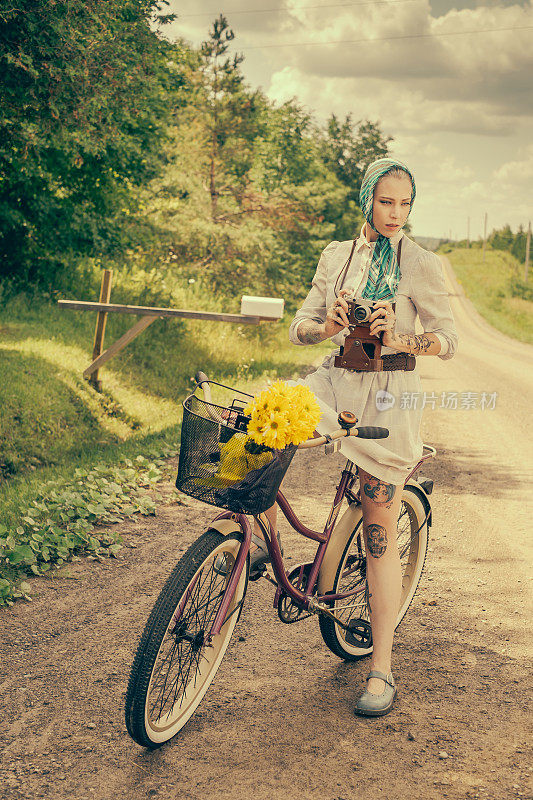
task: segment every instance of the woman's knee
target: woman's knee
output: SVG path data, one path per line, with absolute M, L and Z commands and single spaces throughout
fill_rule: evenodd
M 387 555 L 394 556 L 397 552 L 396 539 L 395 535 L 401 497 L 401 487 L 381 480 L 360 469 L 361 489 L 360 493 L 363 512 L 363 530 L 367 552 L 376 561 Z
M 401 487 L 383 480 L 374 476 L 363 470 L 359 470 L 360 478 L 360 495 L 363 506 L 363 510 L 372 513 L 394 511 L 396 506 L 399 505 L 398 498 L 401 493 Z

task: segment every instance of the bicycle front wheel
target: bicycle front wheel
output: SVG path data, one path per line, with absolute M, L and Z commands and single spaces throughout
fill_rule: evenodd
M 160 746 L 178 733 L 195 711 L 213 680 L 227 647 L 241 611 L 248 580 L 248 564 L 243 569 L 220 633 L 209 641 L 207 635 L 219 609 L 241 542 L 235 533 L 225 537 L 217 531 L 209 530 L 198 539 L 181 558 L 163 588 L 147 622 L 133 662 L 127 691 L 125 712 L 127 731 L 138 744 L 152 749 Z
M 331 611 L 345 624 L 354 626 L 353 632 L 346 631 L 330 618 L 323 615 L 319 617 L 320 630 L 325 643 L 331 651 L 344 660 L 355 661 L 370 654 L 373 648 L 370 629 L 370 612 L 366 587 L 366 555 L 363 534 L 362 516 L 349 538 L 339 563 L 331 593 L 355 592 L 353 597 L 336 602 Z M 402 591 L 399 611 L 396 623 L 397 628 L 407 612 L 420 581 L 428 548 L 428 528 L 425 509 L 419 494 L 407 485 L 403 491 L 397 527 L 397 541 L 402 573 Z M 356 624 L 359 619 L 363 624 Z

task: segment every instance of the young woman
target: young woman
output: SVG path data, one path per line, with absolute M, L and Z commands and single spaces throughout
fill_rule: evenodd
M 326 358 L 318 369 L 302 381 L 315 393 L 323 411 L 318 433 L 336 429 L 338 412 L 345 410 L 354 412 L 360 424 L 387 427 L 391 433 L 386 440 L 344 440 L 340 451 L 359 467 L 373 644 L 372 659 L 366 689 L 355 705 L 357 715 L 380 716 L 391 711 L 397 691 L 391 669 L 392 644 L 401 591 L 401 570 L 395 535 L 405 477 L 422 455 L 420 381 L 412 356 L 435 356 L 449 360 L 456 351 L 457 337 L 439 258 L 407 237 L 402 230 L 413 205 L 416 191 L 413 176 L 406 166 L 393 158 L 381 158 L 368 166 L 360 189 L 360 203 L 365 220 L 356 241 L 332 242 L 322 252 L 309 294 L 290 325 L 290 340 L 297 345 L 312 345 L 329 338 L 340 347 L 348 333 L 347 296 L 373 299 L 376 309 L 371 316 L 370 334 L 381 335 L 384 372 L 357 372 L 333 366 L 338 349 Z M 260 537 L 253 536 L 257 548 L 252 555 L 252 565 L 267 561 Z M 415 336 L 415 319 L 418 314 L 424 333 Z M 276 530 L 276 507 L 267 512 Z

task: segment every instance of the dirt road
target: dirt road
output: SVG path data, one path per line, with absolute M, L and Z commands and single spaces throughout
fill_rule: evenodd
M 302 798 L 306 800 L 486 798 L 493 800 L 532 796 L 527 767 L 529 668 L 527 623 L 531 608 L 529 573 L 532 508 L 530 504 L 532 348 L 511 341 L 470 316 L 470 309 L 449 283 L 461 341 L 460 352 L 453 360 L 421 359 L 424 389 L 437 397 L 434 410 L 430 399 L 424 422 L 424 439 L 438 448 L 438 459 L 423 471 L 435 480 L 432 540 L 426 570 L 412 608 L 397 633 L 393 666 L 400 692 L 395 712 L 381 719 L 364 721 L 352 715 L 353 700 L 368 669 L 367 661 L 346 665 L 326 650 L 314 618 L 293 626 L 282 625 L 272 608 L 273 589 L 264 582 L 250 585 L 244 612 L 217 677 L 200 708 L 178 737 L 158 751 L 146 753 L 129 739 L 123 724 L 123 703 L 127 676 L 139 634 L 161 585 L 183 550 L 196 538 L 214 511 L 198 503 L 164 505 L 156 518 L 121 525 L 126 545 L 118 559 L 102 564 L 86 561 L 69 567 L 71 578 L 35 579 L 33 604 L 20 603 L 0 614 L 3 629 L 0 653 L 2 794 L 6 798 L 107 799 L 158 797 L 198 800 Z M 296 458 L 286 490 L 309 525 L 324 520 L 341 461 L 304 454 Z M 294 563 L 313 548 L 284 528 L 280 530 Z M 495 408 L 480 408 L 482 393 L 497 394 Z M 446 403 L 453 405 L 450 392 L 458 392 L 458 409 L 440 407 L 443 391 Z

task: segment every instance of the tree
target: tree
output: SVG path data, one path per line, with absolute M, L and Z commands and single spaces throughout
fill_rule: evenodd
M 8 278 L 20 285 L 31 283 L 50 289 L 60 283 L 80 258 L 87 255 L 118 254 L 124 248 L 125 220 L 134 209 L 135 188 L 162 171 L 161 144 L 174 103 L 169 100 L 178 79 L 168 68 L 168 55 L 173 48 L 152 29 L 151 22 L 165 23 L 174 17 L 163 12 L 167 3 L 150 0 L 72 0 L 68 4 L 51 0 L 20 0 L 16 4 L 2 1 L 0 5 L 0 63 L 3 75 L 0 107 L 0 278 Z
M 522 225 L 520 225 L 512 243 L 511 250 L 512 254 L 517 258 L 517 260 L 523 263 L 525 262 L 527 233 Z
M 268 270 L 299 296 L 312 277 L 320 251 L 336 234 L 340 220 L 347 216 L 346 227 L 354 227 L 361 216 L 348 196 L 349 191 L 338 179 L 331 168 L 323 161 L 321 143 L 322 132 L 310 115 L 293 99 L 278 107 L 270 106 L 264 139 L 257 143 L 257 171 L 262 189 L 267 192 L 271 200 L 279 197 L 276 257 L 271 260 Z
M 254 138 L 260 134 L 261 114 L 265 103 L 260 91 L 252 92 L 246 87 L 240 67 L 244 57 L 238 53 L 231 57 L 226 54 L 235 36 L 222 13 L 214 22 L 207 41 L 203 42 L 201 46 L 204 98 L 203 110 L 209 142 L 209 189 L 211 200 L 211 213 L 213 221 L 223 221 L 226 217 L 223 210 L 220 217 L 219 201 L 221 197 L 233 198 L 238 205 L 249 182 L 249 173 L 252 166 Z
M 369 121 L 359 122 L 355 128 L 349 114 L 342 123 L 333 114 L 328 121 L 325 133 L 323 147 L 323 155 L 325 163 L 331 167 L 339 179 L 350 188 L 350 197 L 357 201 L 362 179 L 367 166 L 375 159 L 388 155 L 388 143 L 392 141 L 392 137 L 384 137 L 378 125 Z
M 388 145 L 392 138 L 383 135 L 378 125 L 367 120 L 358 123 L 354 126 L 351 115 L 347 115 L 344 121 L 340 122 L 336 115 L 332 115 L 328 121 L 322 140 L 322 156 L 325 163 L 348 189 L 346 212 L 338 220 L 336 231 L 337 238 L 342 239 L 351 238 L 355 232 L 352 220 L 359 217 L 359 191 L 367 166 L 376 159 L 388 155 Z
M 511 229 L 510 225 L 506 224 L 502 229 L 493 231 L 488 238 L 488 244 L 495 249 L 511 251 L 514 240 L 514 236 Z

